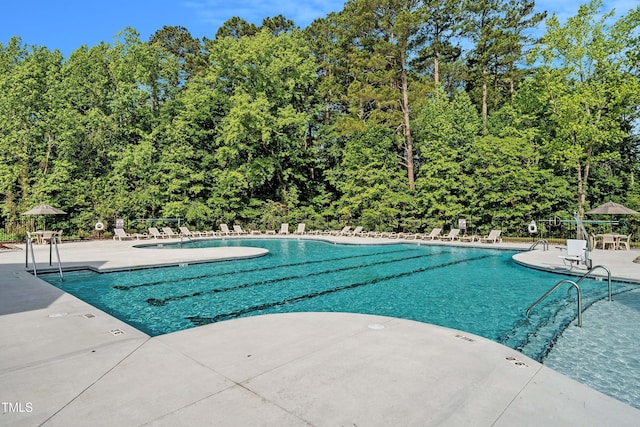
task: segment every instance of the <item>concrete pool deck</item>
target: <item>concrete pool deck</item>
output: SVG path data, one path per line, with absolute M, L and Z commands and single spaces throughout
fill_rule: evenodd
M 379 316 L 342 313 L 294 313 L 241 318 L 156 337 L 151 337 L 26 272 L 24 244 L 17 250 L 0 252 L 0 426 L 148 425 L 383 426 L 394 425 L 449 426 L 576 425 L 591 426 L 640 424 L 640 411 L 570 379 L 509 348 L 472 334 L 427 324 Z M 142 265 L 167 265 L 262 255 L 261 250 L 246 248 L 221 248 L 177 250 L 137 249 L 132 246 L 150 241 L 106 241 L 66 242 L 59 246 L 64 268 L 87 266 L 100 270 L 124 269 Z M 605 265 L 615 278 L 640 282 L 640 264 L 632 263 L 640 251 L 595 251 L 591 254 L 595 265 Z M 561 250 L 553 247 L 548 251 L 537 250 L 516 255 L 517 262 L 554 271 L 562 267 Z M 39 271 L 48 267 L 49 247 L 34 247 Z M 398 243 L 383 239 L 337 237 L 332 240 L 347 243 Z M 505 244 L 476 246 L 526 249 L 530 244 Z

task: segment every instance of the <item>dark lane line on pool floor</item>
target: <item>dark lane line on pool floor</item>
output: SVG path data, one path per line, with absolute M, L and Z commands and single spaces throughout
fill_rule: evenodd
M 171 283 L 178 283 L 183 281 L 196 280 L 211 277 L 216 277 L 235 274 L 262 271 L 313 264 L 338 261 L 383 255 L 415 251 L 415 248 L 399 250 L 379 252 L 368 254 L 364 254 L 318 260 L 298 262 L 294 263 L 277 265 L 251 269 L 238 270 L 213 274 L 206 274 L 183 278 L 170 279 L 134 285 L 114 285 L 113 288 L 119 290 L 129 290 L 137 288 L 161 285 Z
M 355 266 L 351 266 L 296 275 L 273 279 L 269 279 L 256 282 L 251 282 L 226 288 L 217 288 L 196 292 L 189 294 L 173 296 L 158 299 L 153 297 L 146 300 L 150 305 L 159 306 L 165 305 L 168 302 L 190 298 L 209 294 L 213 294 L 241 289 L 273 283 L 317 276 L 358 269 L 375 266 L 388 264 L 410 260 L 429 257 L 440 254 L 439 253 L 417 255 L 412 257 L 405 257 L 398 259 L 379 261 L 368 264 L 362 264 Z
M 234 319 L 246 314 L 288 304 L 294 304 L 306 300 L 334 293 L 357 288 L 415 274 L 446 267 L 453 265 L 479 260 L 490 257 L 489 254 L 477 257 L 454 261 L 434 266 L 420 268 L 389 276 L 384 276 L 366 281 L 315 292 L 295 297 L 287 298 L 280 301 L 263 304 L 246 308 L 232 312 L 217 315 L 213 317 L 191 316 L 184 318 L 190 321 L 196 326 L 202 326 L 224 320 Z

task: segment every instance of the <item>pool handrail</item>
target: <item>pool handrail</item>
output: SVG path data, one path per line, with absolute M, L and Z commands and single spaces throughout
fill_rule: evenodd
M 538 245 L 538 244 L 542 244 L 543 246 L 543 251 L 547 251 L 549 246 L 549 242 L 545 239 L 539 239 L 529 247 L 528 251 L 531 251 L 535 249 Z
M 607 272 L 608 288 L 608 297 L 609 301 L 612 301 L 612 288 L 611 273 L 609 269 L 602 265 L 598 265 L 593 267 L 576 281 L 577 285 L 578 284 L 583 280 L 589 276 L 594 270 L 598 269 L 602 269 L 606 271 Z M 592 276 L 597 279 L 601 277 L 598 276 Z M 569 292 L 571 289 L 570 287 Z
M 557 283 L 535 302 L 526 310 L 526 316 L 529 317 L 531 310 L 541 302 L 553 292 L 561 285 L 565 283 L 569 284 L 577 289 L 578 318 L 578 326 L 582 328 L 582 309 L 581 290 L 579 286 L 576 282 L 567 279 L 563 279 Z
M 598 265 L 593 267 L 576 281 L 566 280 L 562 280 L 560 281 L 527 309 L 526 316 L 529 317 L 530 311 L 563 283 L 569 283 L 573 285 L 567 290 L 570 295 L 572 287 L 576 287 L 578 294 L 578 326 L 582 327 L 582 314 L 581 291 L 579 285 L 584 279 L 591 275 L 594 270 L 601 269 L 605 270 L 607 272 L 608 286 L 608 297 L 609 301 L 612 301 L 612 288 L 611 273 L 609 269 L 602 265 Z

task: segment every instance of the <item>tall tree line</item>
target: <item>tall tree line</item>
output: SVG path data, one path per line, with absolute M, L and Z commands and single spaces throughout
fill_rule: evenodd
M 451 227 L 462 217 L 479 232 L 498 227 L 511 234 L 525 234 L 528 221 L 567 216 L 609 199 L 640 209 L 638 141 L 640 7 L 617 20 L 601 14 L 602 2 L 593 0 L 564 23 L 534 11 L 534 1 L 494 0 L 348 0 L 341 11 L 327 15 L 302 30 L 284 16 L 268 17 L 258 27 L 236 16 L 225 23 L 211 39 L 197 40 L 184 27 L 164 27 L 143 42 L 134 28 L 125 28 L 114 43 L 80 47 L 67 58 L 42 46 L 23 46 L 18 36 L 0 46 L 0 224 L 6 232 L 20 234 L 26 223 L 20 213 L 44 201 L 70 212 L 56 223 L 70 234 L 87 235 L 97 220 L 128 219 L 127 227 L 144 227 L 143 218 L 178 217 L 194 227 L 215 228 L 219 222 L 240 223 L 246 228 L 273 228 L 281 222 L 306 222 L 309 228 L 326 228 L 348 223 L 371 229 L 418 231 L 436 226 Z

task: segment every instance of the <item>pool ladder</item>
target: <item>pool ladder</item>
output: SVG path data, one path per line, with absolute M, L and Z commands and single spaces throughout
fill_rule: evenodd
M 543 251 L 547 251 L 549 247 L 549 242 L 545 239 L 540 239 L 538 240 L 530 246 L 528 250 L 531 251 L 535 249 L 539 244 L 542 244 L 543 246 Z
M 598 269 L 602 269 L 607 272 L 608 288 L 608 297 L 609 301 L 612 301 L 612 290 L 611 273 L 607 268 L 601 265 L 599 265 L 592 268 L 576 281 L 565 279 L 558 282 L 526 310 L 526 316 L 529 317 L 530 311 L 563 284 L 567 283 L 571 286 L 568 291 L 568 296 L 570 293 L 572 288 L 575 287 L 577 291 L 578 326 L 582 328 L 582 302 L 581 291 L 579 283 L 586 278 L 591 275 L 592 272 Z
M 59 275 L 61 280 L 64 280 L 58 246 L 59 237 L 54 235 L 49 241 L 49 265 L 52 266 L 52 251 L 55 246 L 55 252 L 56 252 Z M 37 268 L 35 258 L 35 254 L 33 248 L 33 239 L 27 237 L 26 245 L 25 258 L 25 268 L 29 268 L 29 253 L 31 254 L 31 258 L 33 265 L 33 273 L 36 278 L 37 276 Z

